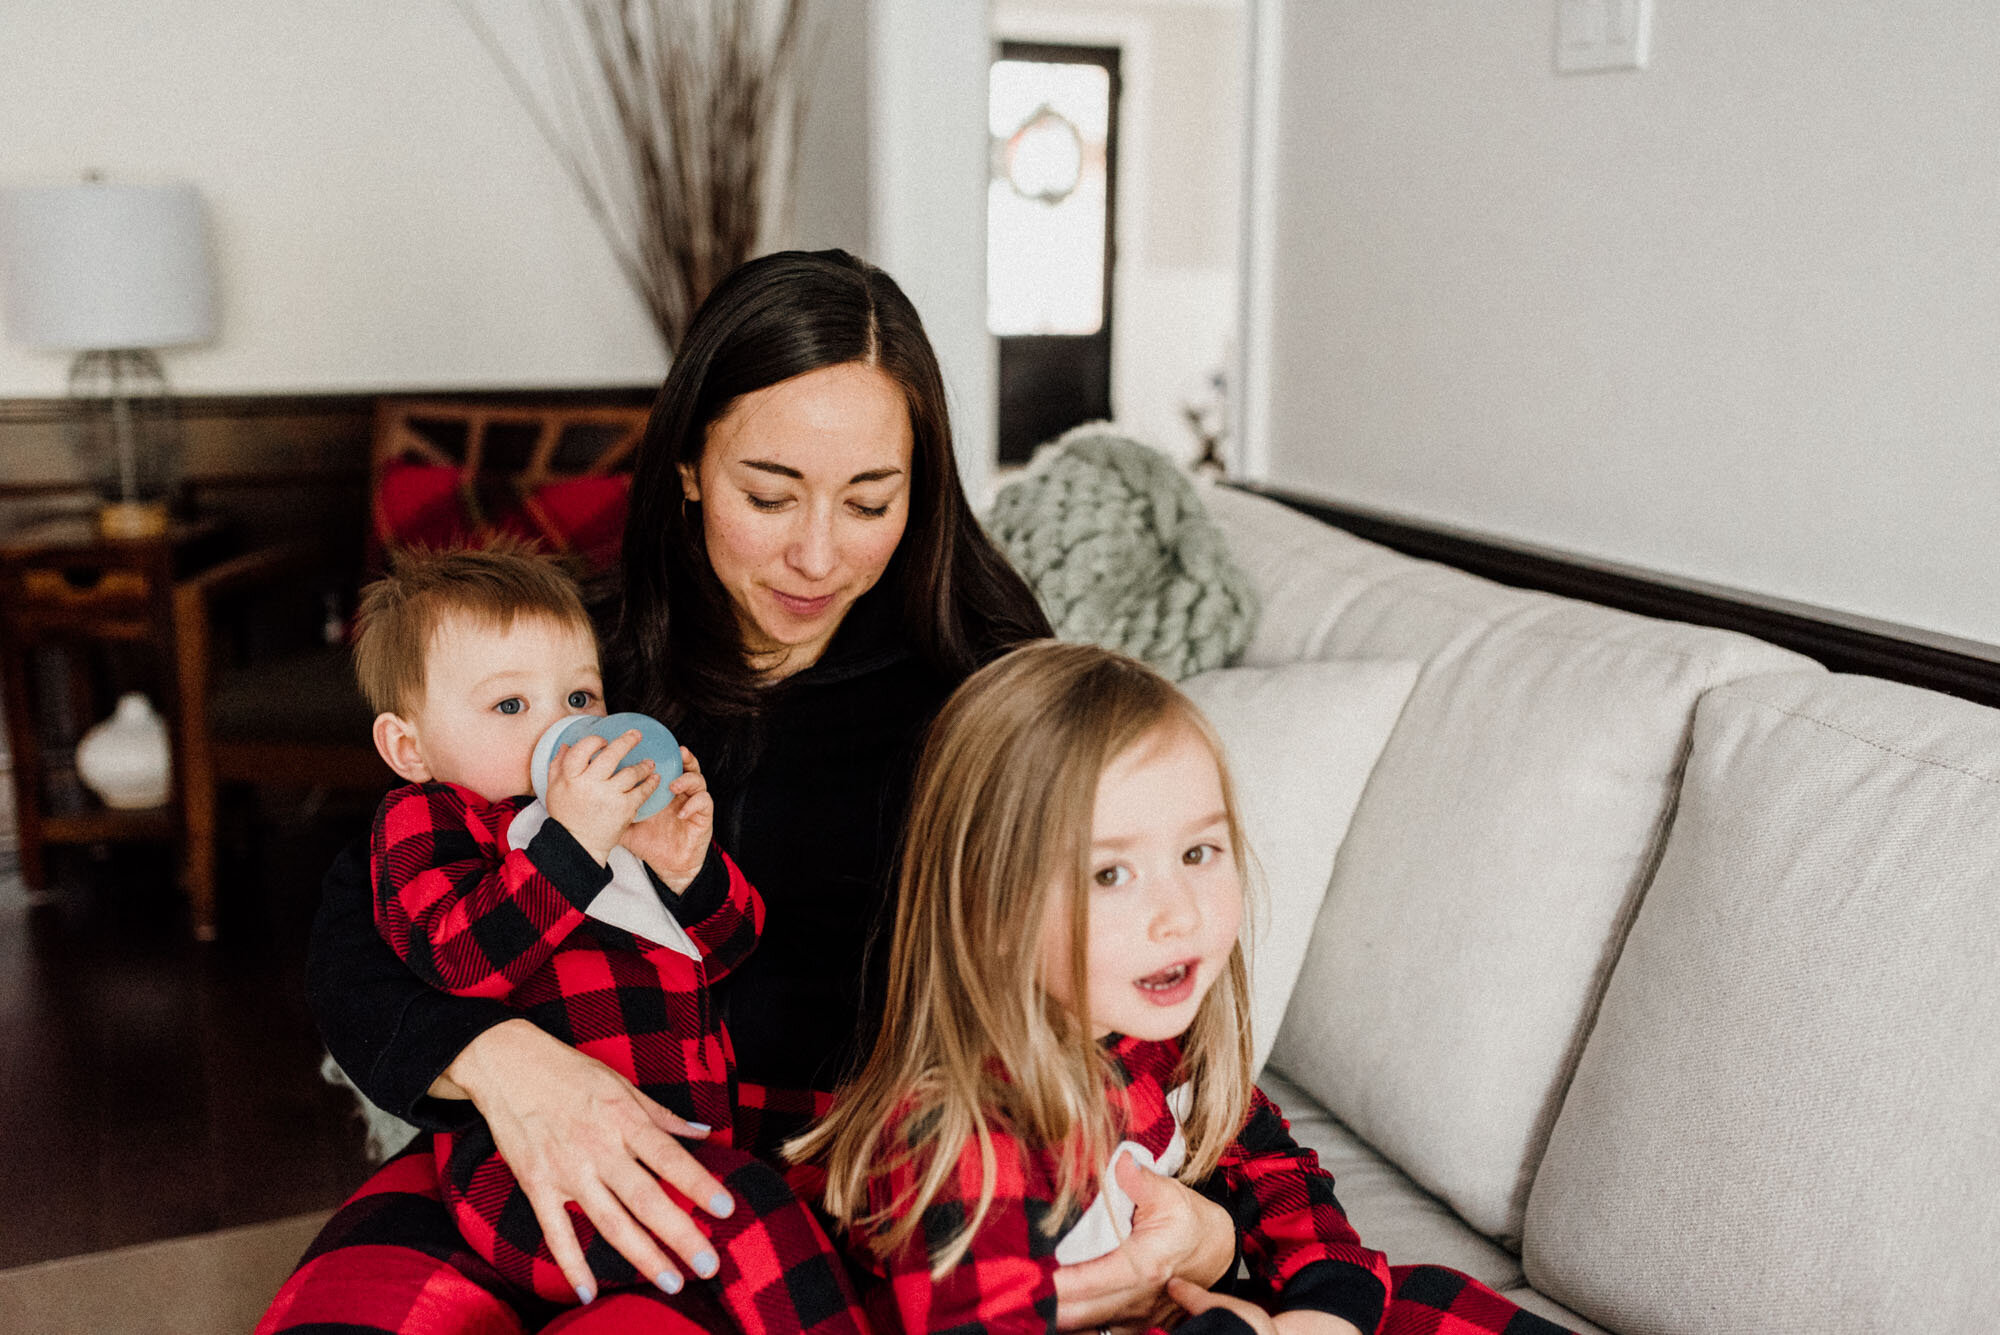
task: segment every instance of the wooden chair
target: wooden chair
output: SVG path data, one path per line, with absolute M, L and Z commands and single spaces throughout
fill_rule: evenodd
M 476 545 L 502 531 L 536 539 L 582 578 L 615 564 L 630 469 L 648 417 L 645 407 L 529 405 L 398 398 L 378 402 L 371 450 L 367 579 L 402 545 Z M 185 717 L 182 764 L 185 849 L 183 876 L 197 938 L 215 937 L 217 791 L 223 782 L 301 782 L 320 787 L 384 791 L 396 781 L 371 744 L 372 714 L 354 681 L 346 640 L 255 661 L 228 661 L 223 623 L 254 596 L 325 572 L 326 557 L 308 546 L 277 545 L 224 562 L 177 588 L 174 608 L 180 693 Z

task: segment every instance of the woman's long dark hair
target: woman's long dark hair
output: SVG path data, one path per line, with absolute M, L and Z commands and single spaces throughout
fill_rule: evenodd
M 842 250 L 776 253 L 748 261 L 723 279 L 696 312 L 653 409 L 637 461 L 622 552 L 623 579 L 605 654 L 615 698 L 674 723 L 689 715 L 755 714 L 761 693 L 730 598 L 709 565 L 699 508 L 684 493 L 681 465 L 699 466 L 710 427 L 739 397 L 820 368 L 859 362 L 879 368 L 902 389 L 914 439 L 906 529 L 876 591 L 899 606 L 903 634 L 913 652 L 951 680 L 960 680 L 1012 645 L 1052 634 L 1048 622 L 1025 583 L 988 539 L 971 511 L 957 470 L 941 372 L 914 306 L 888 275 Z

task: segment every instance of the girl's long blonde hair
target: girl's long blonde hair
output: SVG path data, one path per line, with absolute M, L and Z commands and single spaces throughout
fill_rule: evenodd
M 824 1207 L 886 1256 L 907 1244 L 969 1143 L 976 1142 L 983 1173 L 980 1201 L 959 1232 L 932 1251 L 933 1277 L 942 1277 L 960 1261 L 994 1199 L 996 1131 L 1055 1152 L 1059 1168 L 1051 1228 L 1086 1197 L 1116 1141 L 1110 1063 L 1092 1035 L 1090 1018 L 1051 1001 L 1040 975 L 1039 941 L 1045 916 L 1066 899 L 1072 939 L 1070 994 L 1085 1009 L 1091 827 L 1099 779 L 1117 757 L 1160 727 L 1185 726 L 1205 740 L 1220 773 L 1232 854 L 1247 894 L 1252 871 L 1221 746 L 1203 715 L 1171 682 L 1134 660 L 1091 646 L 1042 641 L 1019 648 L 974 674 L 952 696 L 932 726 L 916 777 L 901 873 L 884 1020 L 865 1069 L 839 1093 L 829 1117 L 785 1148 L 792 1160 L 823 1160 L 828 1176 Z M 1250 1096 L 1250 1045 L 1246 952 L 1239 942 L 1183 1040 L 1183 1078 L 1193 1083 L 1193 1106 L 1183 1125 L 1189 1152 L 1179 1176 L 1189 1182 L 1208 1175 L 1240 1125 Z M 912 1165 L 918 1185 L 909 1197 L 869 1208 L 870 1179 Z

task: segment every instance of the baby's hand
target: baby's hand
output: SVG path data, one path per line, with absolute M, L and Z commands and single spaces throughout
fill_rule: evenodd
M 645 821 L 634 823 L 625 831 L 621 843 L 641 858 L 674 893 L 683 893 L 704 865 L 713 830 L 714 803 L 696 759 L 686 747 L 679 748 L 685 771 L 668 786 L 676 799 Z
M 636 811 L 658 786 L 659 776 L 649 760 L 619 771 L 618 763 L 640 742 L 641 734 L 634 729 L 609 742 L 592 735 L 559 750 L 549 766 L 547 805 L 550 813 L 601 866 L 630 827 Z

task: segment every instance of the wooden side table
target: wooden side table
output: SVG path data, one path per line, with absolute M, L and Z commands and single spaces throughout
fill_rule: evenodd
M 227 555 L 229 538 L 218 520 L 174 521 L 161 536 L 137 539 L 104 539 L 89 515 L 42 522 L 0 536 L 0 683 L 14 768 L 21 878 L 33 889 L 46 886 L 45 849 L 51 845 L 95 844 L 133 839 L 181 841 L 188 725 L 181 708 L 173 609 L 175 586 Z M 142 812 L 105 808 L 68 773 L 51 773 L 44 737 L 66 747 L 103 714 L 92 686 L 92 655 L 118 652 L 121 664 L 142 663 L 149 696 L 169 724 L 175 774 L 168 803 Z M 43 655 L 59 657 L 66 676 L 68 717 L 59 717 L 42 690 Z M 190 906 L 197 938 L 214 939 L 213 894 Z

